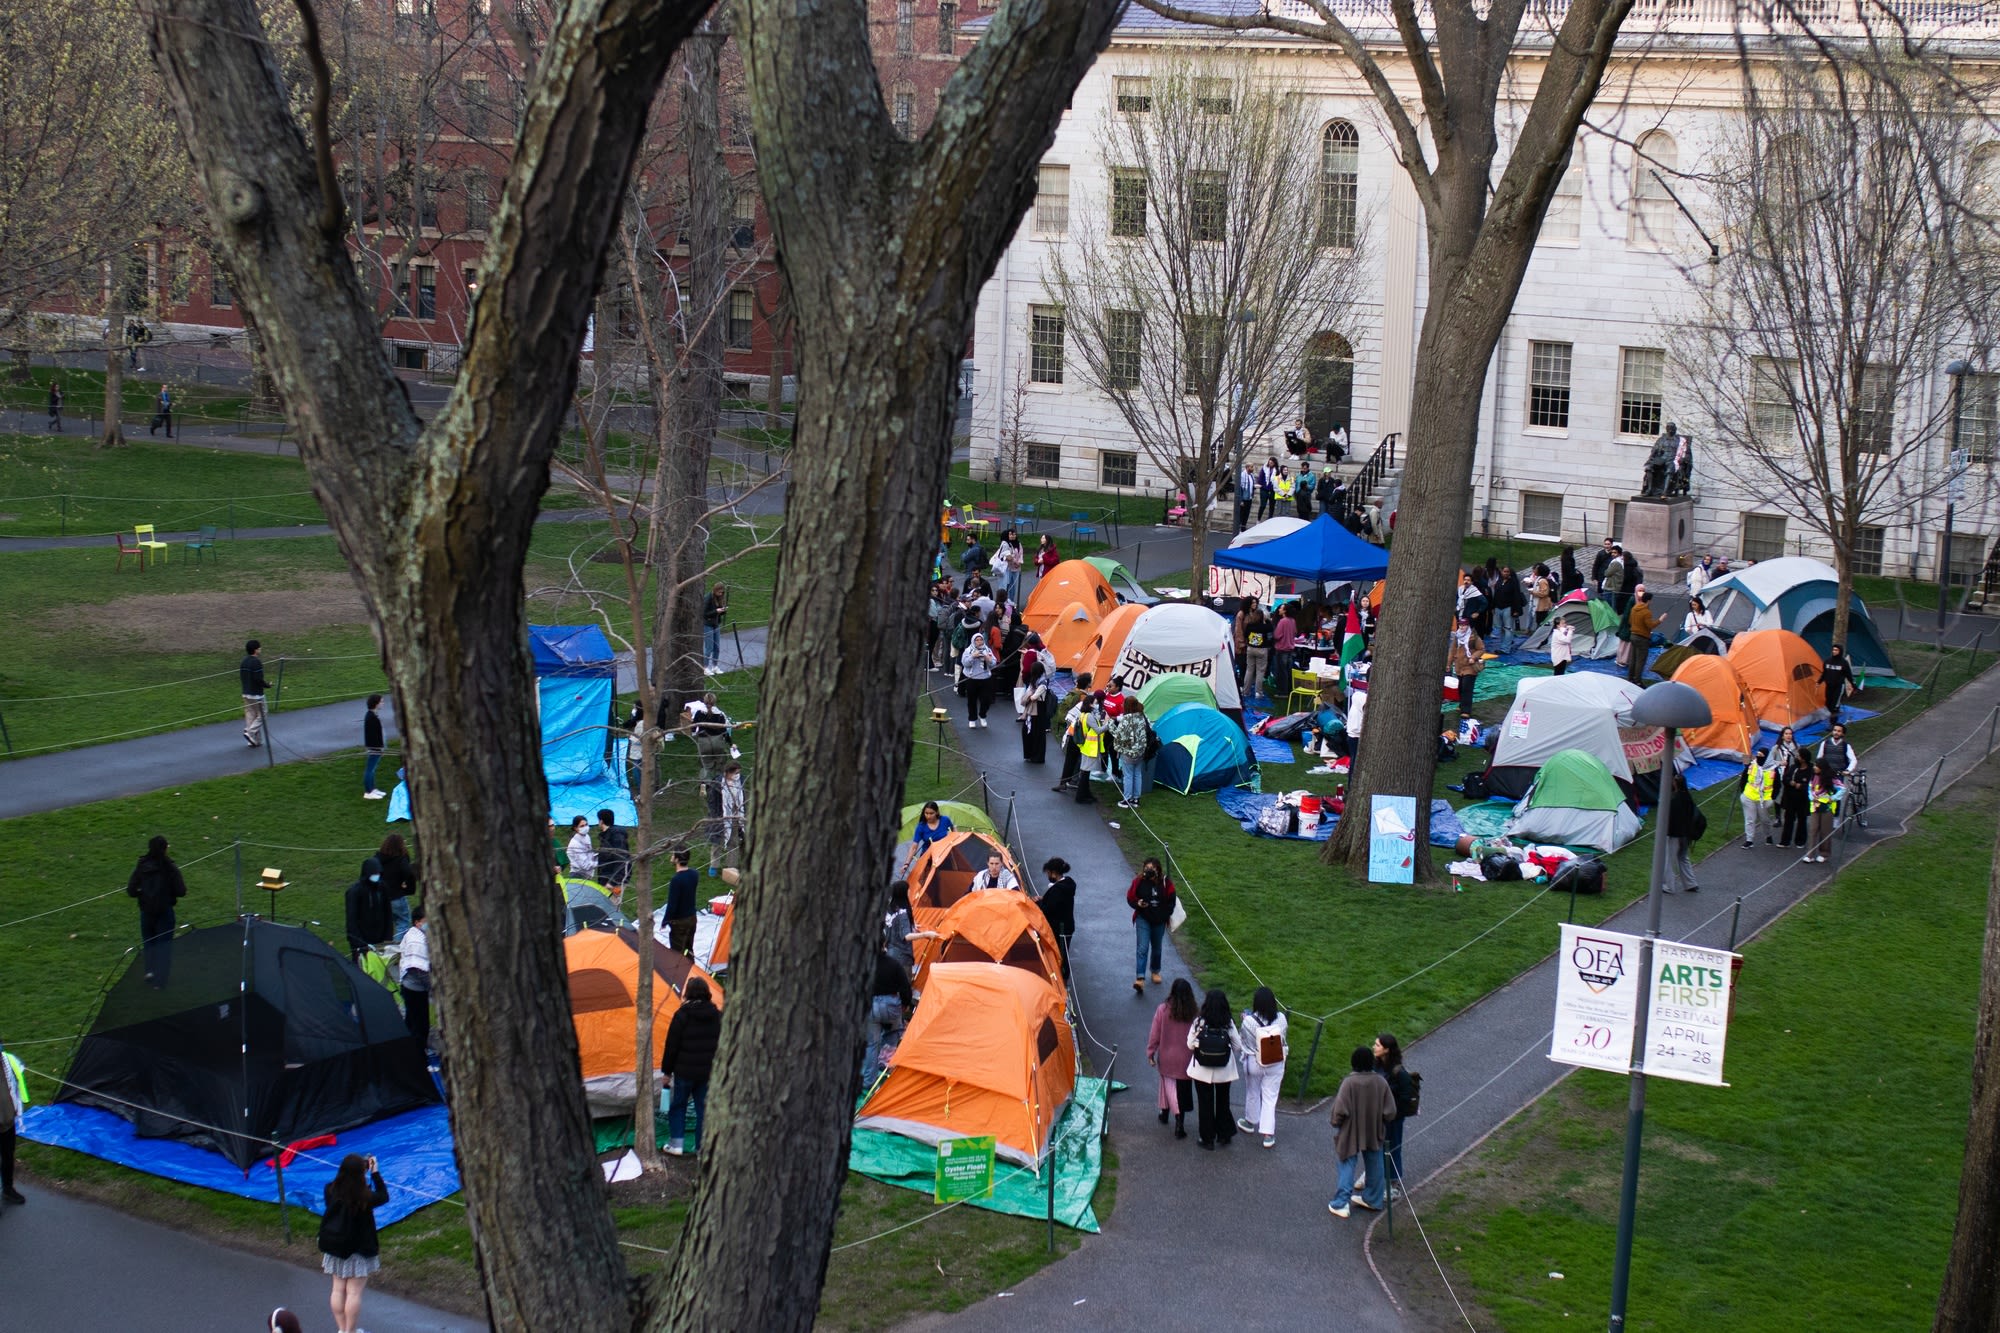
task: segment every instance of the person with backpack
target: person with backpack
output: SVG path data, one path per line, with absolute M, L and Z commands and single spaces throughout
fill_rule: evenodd
M 1373 1051 L 1376 1071 L 1389 1083 L 1397 1117 L 1386 1127 L 1384 1145 L 1385 1181 L 1392 1197 L 1401 1197 L 1404 1177 L 1402 1148 L 1406 1121 L 1418 1113 L 1421 1077 L 1406 1069 L 1398 1038 L 1387 1032 L 1380 1032 L 1374 1042 Z
M 164 989 L 168 982 L 171 965 L 172 936 L 176 928 L 175 903 L 187 894 L 185 881 L 178 867 L 167 855 L 168 843 L 166 837 L 156 835 L 149 840 L 147 853 L 139 859 L 128 881 L 125 892 L 139 904 L 142 945 L 146 983 L 157 989 Z
M 683 1146 L 690 1138 L 697 1145 L 707 1129 L 705 1110 L 709 1080 L 720 1037 L 722 1019 L 705 978 L 691 975 L 683 986 L 680 1005 L 670 1021 L 664 1042 L 661 1070 L 669 1080 L 671 1089 L 667 1109 L 667 1155 L 679 1156 L 693 1149 Z M 695 1114 L 695 1134 L 687 1135 L 687 1111 L 691 1103 Z
M 1287 1017 L 1278 1007 L 1270 987 L 1258 987 L 1251 1006 L 1242 1016 L 1239 1030 L 1244 1084 L 1244 1116 L 1235 1123 L 1243 1132 L 1261 1134 L 1264 1149 L 1275 1147 L 1276 1114 L 1288 1054 Z
M 1394 1095 L 1389 1083 L 1376 1071 L 1374 1055 L 1369 1046 L 1357 1046 L 1351 1053 L 1351 1073 L 1343 1079 L 1335 1095 L 1330 1118 L 1334 1131 L 1338 1166 L 1336 1190 L 1327 1207 L 1332 1215 L 1345 1219 L 1350 1215 L 1350 1202 L 1371 1211 L 1380 1211 L 1387 1203 L 1382 1152 L 1388 1125 L 1398 1118 Z
M 1208 990 L 1196 1019 L 1191 1026 L 1185 1043 L 1192 1054 L 1187 1076 L 1193 1081 L 1197 1113 L 1197 1136 L 1199 1147 L 1208 1150 L 1229 1145 L 1238 1129 L 1230 1106 L 1230 1086 L 1236 1079 L 1243 1048 L 1226 995 L 1221 989 Z
M 1127 901 L 1132 908 L 1136 939 L 1135 979 L 1132 986 L 1137 993 L 1144 993 L 1150 956 L 1150 975 L 1153 983 L 1161 983 L 1162 951 L 1165 932 L 1173 914 L 1177 892 L 1172 880 L 1165 876 L 1159 858 L 1149 856 L 1128 888 Z
M 1692 796 L 1686 784 L 1672 768 L 1662 766 L 1661 782 L 1671 782 L 1672 793 L 1668 803 L 1665 829 L 1669 842 L 1670 856 L 1664 888 L 1667 892 L 1698 892 L 1699 888 L 1689 850 L 1707 831 L 1707 817 Z M 1673 765 L 1673 755 L 1665 757 L 1665 765 Z
M 1186 1138 L 1185 1115 L 1194 1109 L 1194 1086 L 1188 1068 L 1192 1056 L 1187 1037 L 1198 1015 L 1198 1006 L 1190 981 L 1176 977 L 1165 1000 L 1157 1008 L 1152 1020 L 1147 1046 L 1148 1062 L 1157 1069 L 1159 1077 L 1159 1123 L 1165 1126 L 1172 1115 L 1174 1138 Z
M 1121 808 L 1136 808 L 1147 787 L 1151 760 L 1158 748 L 1157 737 L 1146 716 L 1144 708 L 1136 696 L 1127 696 L 1124 707 L 1111 730 L 1111 742 L 1120 762 Z
M 344 1157 L 333 1180 L 323 1187 L 323 1214 L 318 1236 L 323 1272 L 332 1278 L 330 1302 L 338 1333 L 362 1333 L 357 1319 L 367 1280 L 380 1269 L 379 1242 L 373 1209 L 386 1205 L 390 1197 L 375 1157 L 349 1153 Z

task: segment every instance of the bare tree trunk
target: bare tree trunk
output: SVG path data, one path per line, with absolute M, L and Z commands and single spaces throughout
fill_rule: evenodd
M 127 443 L 122 431 L 122 395 L 124 371 L 123 328 L 125 314 L 125 275 L 122 262 L 114 262 L 111 292 L 105 315 L 105 358 L 104 419 L 99 448 L 119 448 Z
M 1993 1277 L 2000 1264 L 2000 840 L 1996 840 L 1989 886 L 1989 905 L 1983 955 L 1966 1154 L 1961 1174 L 1958 1217 L 1934 1324 L 1934 1333 L 1995 1333 L 2000 1330 L 2000 1289 Z

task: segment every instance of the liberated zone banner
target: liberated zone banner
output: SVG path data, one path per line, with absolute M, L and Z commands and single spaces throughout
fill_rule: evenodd
M 1733 960 L 1731 952 L 1662 940 L 1655 941 L 1650 978 L 1638 977 L 1641 937 L 1571 924 L 1562 925 L 1556 1008 L 1549 1058 L 1558 1062 L 1620 1073 L 1632 1073 L 1637 1016 L 1642 1002 L 1648 1006 L 1647 1045 L 1639 1069 L 1650 1076 L 1724 1086 L 1722 1074 Z

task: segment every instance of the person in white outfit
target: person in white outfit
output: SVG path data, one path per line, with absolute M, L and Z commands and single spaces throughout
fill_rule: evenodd
M 598 859 L 592 844 L 587 816 L 577 815 L 572 822 L 572 834 L 567 844 L 566 850 L 570 873 L 577 878 L 591 879 L 595 877 Z
M 1243 1132 L 1261 1134 L 1263 1148 L 1274 1148 L 1277 1106 L 1283 1083 L 1288 1049 L 1286 1016 L 1279 1008 L 1270 987 L 1260 987 L 1255 993 L 1251 1008 L 1244 1013 L 1240 1026 L 1243 1068 L 1245 1115 L 1236 1122 Z

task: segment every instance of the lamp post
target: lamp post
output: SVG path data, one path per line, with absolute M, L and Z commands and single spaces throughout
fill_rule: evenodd
M 1610 1333 L 1622 1333 L 1625 1323 L 1645 1101 L 1645 1065 L 1652 958 L 1660 927 L 1669 840 L 1667 832 L 1678 775 L 1675 764 L 1677 735 L 1681 729 L 1710 725 L 1713 716 L 1707 702 L 1697 690 L 1683 683 L 1666 681 L 1644 689 L 1632 707 L 1633 724 L 1665 728 L 1659 797 L 1655 815 L 1655 838 L 1648 894 L 1648 925 L 1639 950 L 1640 999 L 1633 1036 L 1627 1126 L 1609 1321 Z
M 1951 553 L 1955 506 L 1961 487 L 1965 461 L 1959 446 L 1960 419 L 1962 415 L 1963 377 L 1973 369 L 1965 359 L 1955 359 L 1944 368 L 1951 382 L 1950 397 L 1949 448 L 1947 465 L 1946 496 L 1942 549 L 1940 555 L 1938 624 L 1941 633 L 1946 626 L 1951 578 Z

